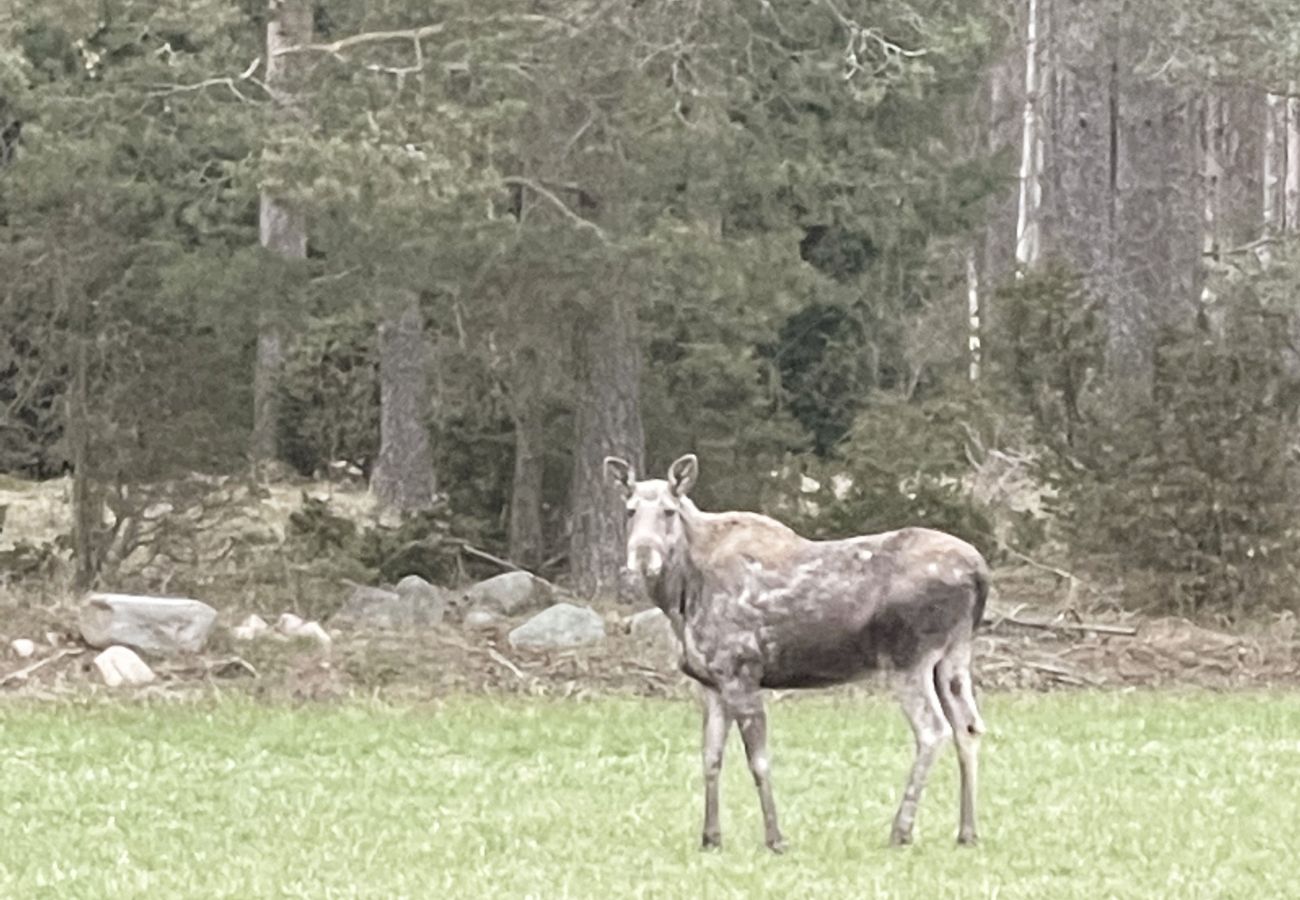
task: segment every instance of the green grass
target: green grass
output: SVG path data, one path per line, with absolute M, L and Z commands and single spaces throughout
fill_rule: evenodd
M 899 851 L 885 847 L 889 822 L 909 759 L 910 743 L 899 712 L 884 698 L 813 695 L 787 698 L 771 707 L 774 778 L 790 852 L 777 858 L 763 850 L 756 799 L 733 735 L 723 785 L 723 851 L 697 851 L 701 801 L 696 710 L 689 703 L 624 699 L 585 702 L 463 699 L 409 709 L 372 705 L 267 707 L 239 700 L 194 704 L 0 705 L 0 898 L 237 897 L 853 897 L 1268 897 L 1292 895 L 1300 755 L 1300 698 L 1289 695 L 1135 694 L 992 695 L 983 703 L 993 733 L 985 740 L 981 847 L 956 848 L 955 762 L 947 750 L 922 804 L 918 845 Z

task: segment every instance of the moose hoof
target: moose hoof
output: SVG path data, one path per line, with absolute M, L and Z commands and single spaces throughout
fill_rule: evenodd
M 912 834 L 898 831 L 893 831 L 890 836 L 889 843 L 891 847 L 903 847 L 912 844 Z
M 979 843 L 977 835 L 973 832 L 960 832 L 957 838 L 957 844 L 963 846 L 975 846 Z
M 701 851 L 717 851 L 721 849 L 722 845 L 722 841 L 720 835 L 714 834 L 706 834 L 702 836 L 701 847 Z
M 773 853 L 779 855 L 785 853 L 788 848 L 787 844 L 783 838 L 778 837 L 774 839 L 770 839 L 765 842 L 768 849 Z

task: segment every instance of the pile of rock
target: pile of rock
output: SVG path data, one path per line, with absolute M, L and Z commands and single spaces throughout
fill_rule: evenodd
M 91 593 L 81 608 L 78 625 L 83 640 L 91 647 L 104 650 L 93 661 L 106 685 L 111 687 L 147 684 L 155 679 L 155 674 L 136 651 L 161 656 L 199 652 L 207 641 L 217 617 L 216 609 L 200 601 L 188 598 L 154 597 L 109 593 Z

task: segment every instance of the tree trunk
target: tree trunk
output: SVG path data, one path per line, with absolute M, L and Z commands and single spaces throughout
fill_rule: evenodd
M 412 291 L 402 290 L 385 309 L 378 331 L 381 398 L 381 419 L 380 452 L 372 474 L 371 487 L 383 508 L 390 512 L 405 513 L 429 509 L 433 503 L 435 483 L 431 445 L 427 424 L 430 408 L 430 394 L 428 372 L 428 345 L 418 296 Z
M 1153 385 L 1155 342 L 1163 327 L 1191 321 L 1196 307 L 1201 267 L 1199 127 L 1192 98 L 1183 91 L 1133 71 L 1133 65 L 1148 53 L 1147 40 L 1128 33 L 1120 41 L 1115 168 L 1115 284 L 1107 310 L 1108 329 L 1106 353 L 1107 382 L 1113 399 L 1149 399 Z
M 1266 99 L 1263 159 L 1263 226 L 1265 242 L 1260 255 L 1261 261 L 1265 266 L 1271 261 L 1272 253 L 1269 241 L 1276 240 L 1285 225 L 1284 183 L 1286 166 L 1286 106 L 1285 99 L 1279 95 L 1269 94 Z
M 284 337 L 281 323 L 274 313 L 264 311 L 259 316 L 254 378 L 254 407 L 251 452 L 255 464 L 272 460 L 278 456 L 279 382 L 284 360 Z M 276 50 L 309 41 L 312 33 L 312 6 L 304 0 L 270 0 L 266 39 L 266 86 L 274 102 L 285 115 L 294 115 L 301 56 L 276 56 Z M 263 247 L 285 258 L 305 259 L 307 246 L 306 223 L 303 215 L 262 191 L 259 206 L 259 241 Z
M 1021 151 L 1019 173 L 1019 194 L 1015 249 L 1018 275 L 1036 263 L 1040 254 L 1040 212 L 1042 201 L 1043 138 L 1040 125 L 1040 108 L 1039 49 L 1040 19 L 1039 0 L 1028 0 L 1026 18 L 1024 65 L 1024 90 Z
M 519 371 L 515 374 L 516 387 L 512 414 L 515 432 L 515 452 L 509 520 L 509 558 L 520 566 L 535 571 L 542 562 L 544 550 L 543 504 L 544 448 L 544 412 L 538 392 L 529 377 L 537 372 L 536 353 L 525 349 L 514 363 Z
M 979 382 L 981 367 L 981 321 L 980 284 L 976 252 L 973 245 L 967 249 L 966 258 L 967 306 L 968 340 L 968 377 L 972 384 Z
M 576 356 L 578 379 L 573 478 L 571 488 L 570 569 L 575 590 L 582 596 L 620 594 L 625 519 L 620 498 L 607 482 L 602 466 L 605 455 L 619 455 L 643 474 L 644 436 L 639 407 L 640 356 L 636 336 L 635 311 L 627 300 L 615 295 L 591 311 L 589 317 L 578 325 Z
M 72 469 L 73 552 L 75 559 L 74 587 L 78 590 L 85 590 L 91 587 L 98 573 L 99 543 L 103 513 L 102 502 L 90 470 L 90 438 L 91 434 L 89 390 L 90 303 L 83 290 L 77 290 L 74 297 L 69 297 L 64 273 L 60 271 L 56 276 L 57 289 L 64 295 L 61 299 L 64 308 L 68 309 L 73 341 L 72 380 L 67 400 L 66 434 L 70 445 Z
M 1292 234 L 1300 233 L 1300 98 L 1295 97 L 1299 84 L 1293 80 L 1289 85 L 1290 94 L 1286 103 L 1286 124 L 1284 198 L 1285 231 Z

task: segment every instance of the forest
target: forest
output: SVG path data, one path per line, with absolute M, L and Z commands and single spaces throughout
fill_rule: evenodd
M 0 581 L 189 591 L 220 577 L 262 591 L 423 576 L 444 583 L 509 562 L 591 597 L 620 593 L 622 505 L 601 474 L 605 455 L 619 455 L 653 478 L 686 451 L 699 455 L 701 508 L 762 510 L 817 538 L 927 524 L 966 538 L 996 565 L 1011 560 L 1053 571 L 1128 609 L 1240 617 L 1296 607 L 1300 368 L 1300 19 L 1283 0 L 828 0 L 788 4 L 702 0 L 17 0 L 0 7 L 0 486 L 8 497 L 58 484 L 71 512 L 57 535 L 27 534 L 0 501 Z M 263 502 L 277 484 L 296 502 L 283 535 L 241 530 L 236 501 Z M 359 516 L 317 488 L 364 485 L 374 508 Z

